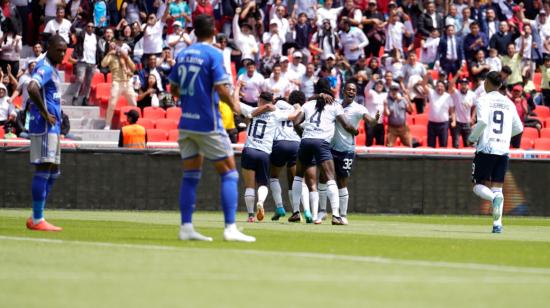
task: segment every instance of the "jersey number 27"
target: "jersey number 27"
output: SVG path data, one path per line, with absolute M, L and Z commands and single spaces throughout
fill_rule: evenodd
M 195 89 L 194 85 L 199 72 L 201 68 L 199 66 L 193 65 L 189 65 L 189 69 L 185 65 L 181 65 L 178 69 L 180 77 L 180 89 L 181 95 L 185 95 L 194 96 Z M 190 81 L 186 84 L 187 74 L 192 74 L 191 77 Z

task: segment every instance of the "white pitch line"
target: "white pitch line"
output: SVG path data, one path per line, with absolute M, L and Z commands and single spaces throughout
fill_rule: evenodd
M 196 248 L 163 246 L 155 245 L 114 243 L 104 242 L 94 242 L 67 240 L 39 238 L 8 236 L 0 235 L 0 240 L 25 241 L 58 244 L 67 244 L 115 248 L 125 248 L 164 251 L 190 251 L 203 253 L 208 251 L 223 252 L 261 256 L 273 256 L 303 258 L 311 258 L 327 260 L 336 260 L 389 265 L 396 265 L 454 269 L 465 270 L 476 270 L 513 273 L 550 275 L 550 268 L 522 267 L 473 263 L 465 263 L 436 261 L 414 260 L 398 259 L 382 257 L 345 255 L 318 253 L 298 252 L 286 252 L 251 250 L 226 249 L 212 248 Z

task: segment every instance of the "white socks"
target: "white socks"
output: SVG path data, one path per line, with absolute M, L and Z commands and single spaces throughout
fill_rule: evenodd
M 493 221 L 493 225 L 498 226 L 502 226 L 502 220 L 504 204 L 504 198 L 502 192 L 502 188 L 493 187 L 492 189 L 491 187 L 492 192 L 496 195 L 494 196 L 501 196 L 502 198 L 502 203 L 499 209 L 500 213 L 499 212 L 499 217 L 498 219 Z
M 302 194 L 302 192 L 303 178 L 296 176 L 295 175 L 294 180 L 292 186 L 292 209 L 293 213 L 299 211 L 300 209 L 300 201 Z
M 268 190 L 267 186 L 260 186 L 258 189 L 258 203 L 260 203 L 263 205 L 266 199 L 268 194 Z
M 310 197 L 309 190 L 305 182 L 303 182 L 302 186 L 301 201 L 304 209 L 304 213 L 306 211 L 310 211 Z
M 339 217 L 340 216 L 339 209 L 339 199 L 338 188 L 335 180 L 331 180 L 327 181 L 327 195 L 329 200 L 330 200 L 332 211 L 332 215 L 335 216 Z
M 313 191 L 309 193 L 309 197 L 312 210 L 312 216 L 314 220 L 317 219 L 318 214 L 319 200 L 319 194 L 317 191 Z
M 318 184 L 319 200 L 319 209 L 322 211 L 326 211 L 327 197 L 327 184 L 325 183 L 320 183 Z
M 475 194 L 481 198 L 488 201 L 492 201 L 494 199 L 495 195 L 493 191 L 486 186 L 485 185 L 477 184 L 473 187 L 473 190 L 474 194 Z
M 273 199 L 276 206 L 277 207 L 283 207 L 282 192 L 282 190 L 280 184 L 279 179 L 275 178 L 271 178 L 270 181 L 270 186 L 272 194 Z
M 254 208 L 255 196 L 255 192 L 254 188 L 246 188 L 244 197 L 246 206 L 247 208 L 247 212 L 250 214 L 254 214 Z
M 348 206 L 349 196 L 347 187 L 344 188 L 340 189 L 339 190 L 339 203 L 340 213 L 342 217 L 343 217 L 347 216 L 347 212 Z

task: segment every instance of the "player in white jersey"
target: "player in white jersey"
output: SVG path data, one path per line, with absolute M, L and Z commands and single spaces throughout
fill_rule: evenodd
M 348 179 L 351 175 L 351 170 L 355 154 L 355 136 L 349 133 L 340 123 L 336 123 L 336 129 L 331 144 L 331 152 L 333 157 L 339 196 L 339 204 L 340 214 L 343 224 L 348 224 L 347 216 L 347 212 L 349 197 L 347 186 Z M 380 112 L 377 112 L 374 118 L 370 117 L 367 108 L 355 102 L 357 91 L 357 87 L 355 83 L 349 82 L 345 85 L 344 92 L 344 99 L 336 103 L 341 105 L 344 111 L 345 116 L 351 125 L 357 129 L 362 119 L 374 126 L 380 117 Z M 326 195 L 327 179 L 324 173 L 321 171 L 318 190 L 319 188 L 320 211 L 318 216 L 318 209 L 314 205 L 312 209 L 315 224 L 320 224 L 326 216 Z
M 334 163 L 329 142 L 333 138 L 335 130 L 335 125 L 338 121 L 350 134 L 357 135 L 358 131 L 346 119 L 343 108 L 340 104 L 327 104 L 324 99 L 319 98 L 315 101 L 310 101 L 303 105 L 302 111 L 294 123 L 295 127 L 302 124 L 303 131 L 299 149 L 296 175 L 293 182 L 292 190 L 293 196 L 292 200 L 293 210 L 293 215 L 289 218 L 289 222 L 294 222 L 302 220 L 299 209 L 303 178 L 306 174 L 305 180 L 310 192 L 310 203 L 314 208 L 318 206 L 319 198 L 317 190 L 317 181 L 316 166 L 320 166 L 325 174 L 327 179 L 327 192 L 332 208 L 332 225 L 342 225 L 343 223 L 340 217 L 337 185 L 335 179 L 335 172 Z M 321 78 L 316 85 L 316 92 L 332 95 L 332 92 L 329 81 L 325 78 Z M 305 209 L 304 214 L 307 223 L 313 223 L 313 218 L 309 209 Z
M 282 122 L 289 121 L 293 121 L 299 113 L 300 109 L 292 110 L 278 110 L 272 104 L 273 97 L 271 93 L 265 92 L 261 92 L 259 99 L 259 108 L 254 108 L 241 103 L 241 113 L 246 117 L 251 119 L 248 129 L 246 142 L 242 153 L 241 164 L 245 190 L 244 198 L 248 213 L 248 222 L 255 222 L 254 213 L 255 191 L 256 186 L 258 186 L 258 197 L 256 218 L 261 222 L 265 215 L 263 205 L 268 194 L 269 172 L 269 159 L 272 149 L 273 139 L 278 128 Z M 237 85 L 236 93 L 239 90 Z
M 479 98 L 477 102 L 477 123 L 473 129 L 469 138 L 471 144 L 477 143 L 476 148 L 476 154 L 472 165 L 473 172 L 472 176 L 474 184 L 473 190 L 475 194 L 481 198 L 492 202 L 493 224 L 493 233 L 502 233 L 502 219 L 504 199 L 502 189 L 508 165 L 508 156 L 511 137 L 522 133 L 523 126 L 513 102 L 498 91 L 502 84 L 502 79 L 498 72 L 493 71 L 488 74 L 484 84 L 487 94 Z
M 274 216 L 271 219 L 275 222 L 286 215 L 282 199 L 282 190 L 279 180 L 279 176 L 283 168 L 286 166 L 286 171 L 289 190 L 288 189 L 289 200 L 292 200 L 292 185 L 293 179 L 296 174 L 296 163 L 298 151 L 300 143 L 300 137 L 296 132 L 292 121 L 284 121 L 278 127 L 274 138 L 272 152 L 270 156 L 270 185 L 271 191 L 276 207 Z M 288 103 L 281 99 L 276 101 L 275 106 L 281 110 L 294 110 L 296 107 L 304 104 L 306 100 L 305 94 L 300 91 L 296 90 L 290 93 Z M 304 208 L 309 208 L 309 192 L 304 182 L 301 197 Z

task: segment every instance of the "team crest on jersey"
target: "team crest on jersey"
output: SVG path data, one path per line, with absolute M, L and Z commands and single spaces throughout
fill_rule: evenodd
M 45 70 L 41 68 L 40 68 L 35 72 L 38 74 L 42 76 L 45 74 Z

